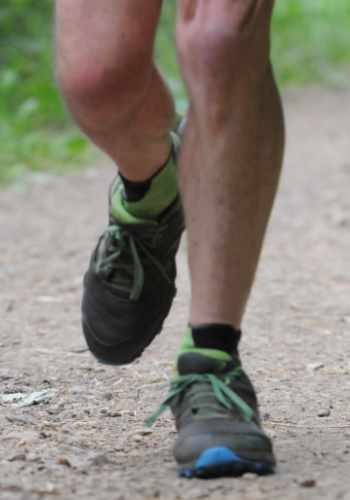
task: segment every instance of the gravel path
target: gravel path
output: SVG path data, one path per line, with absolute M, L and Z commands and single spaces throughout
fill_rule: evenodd
M 100 365 L 88 354 L 81 332 L 79 313 L 83 275 L 95 243 L 106 222 L 107 188 L 115 169 L 103 159 L 101 168 L 81 170 L 63 177 L 35 176 L 27 193 L 0 192 L 0 357 L 1 361 L 0 376 L 0 500 L 62 499 L 130 500 L 158 498 L 171 499 L 307 499 L 350 500 L 350 271 L 349 255 L 350 201 L 350 92 L 329 93 L 308 89 L 287 96 L 285 100 L 288 129 L 288 148 L 285 168 L 253 294 L 248 306 L 241 351 L 244 364 L 258 391 L 265 428 L 274 439 L 279 464 L 276 476 L 260 478 L 248 474 L 244 478 L 206 481 L 177 479 L 171 449 L 175 436 L 173 421 L 168 411 L 150 430 L 143 423 L 167 392 L 172 360 L 185 328 L 189 299 L 189 287 L 184 238 L 178 258 L 178 295 L 164 330 L 140 360 L 129 366 L 117 368 Z M 32 406 L 14 406 L 25 403 L 23 398 L 42 390 L 51 403 Z

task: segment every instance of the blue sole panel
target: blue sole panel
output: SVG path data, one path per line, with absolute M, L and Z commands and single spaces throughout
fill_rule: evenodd
M 275 470 L 274 466 L 259 462 L 252 462 L 239 457 L 226 447 L 217 447 L 206 450 L 202 453 L 194 468 L 178 472 L 179 477 L 196 478 L 212 478 L 229 476 L 230 477 L 237 477 L 249 472 L 261 475 L 273 474 Z
M 95 359 L 96 359 L 102 364 L 113 366 L 123 366 L 126 364 L 124 363 L 116 363 L 108 361 L 104 359 L 93 353 L 91 353 Z

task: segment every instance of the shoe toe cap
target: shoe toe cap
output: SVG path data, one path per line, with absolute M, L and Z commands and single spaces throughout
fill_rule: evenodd
M 205 450 L 218 447 L 226 447 L 238 456 L 248 460 L 262 460 L 272 465 L 276 464 L 273 455 L 271 439 L 254 423 L 222 421 L 213 419 L 212 421 L 197 422 L 184 429 L 179 433 L 179 437 L 174 447 L 174 455 L 179 464 L 196 461 Z
M 141 354 L 144 349 L 160 331 L 164 320 L 169 311 L 174 293 L 174 289 L 168 288 L 166 292 L 161 295 L 155 290 L 155 294 L 149 293 L 137 301 L 128 300 L 117 296 L 110 288 L 105 286 L 91 269 L 86 276 L 82 307 L 82 324 L 86 340 L 90 349 L 95 355 L 104 360 L 118 364 L 130 363 Z

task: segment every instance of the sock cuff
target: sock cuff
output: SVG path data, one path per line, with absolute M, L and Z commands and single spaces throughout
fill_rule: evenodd
M 124 197 L 127 202 L 136 202 L 140 200 L 145 196 L 152 184 L 153 176 L 145 181 L 131 181 L 127 179 L 123 176 L 121 172 L 118 173 L 122 181 L 124 190 Z
M 241 336 L 241 330 L 238 330 L 231 325 L 227 324 L 207 324 L 203 325 L 197 326 L 191 328 L 193 340 L 196 348 L 203 349 L 213 349 L 225 352 L 230 355 L 238 353 L 238 346 Z
M 126 190 L 125 182 L 123 188 L 123 195 L 122 203 L 127 212 L 136 217 L 149 220 L 156 220 L 171 204 L 178 197 L 177 171 L 175 161 L 175 153 L 172 153 L 166 165 L 159 170 L 154 176 L 147 181 L 145 181 L 138 186 L 145 194 L 137 201 L 131 201 L 129 195 L 127 200 L 124 195 Z M 120 181 L 124 182 L 122 176 Z M 138 193 L 141 190 L 137 189 Z M 135 198 L 138 198 L 137 193 Z
M 135 203 L 141 201 L 147 194 L 154 182 L 162 185 L 170 175 L 174 176 L 172 170 L 176 169 L 176 165 L 181 141 L 176 133 L 171 132 L 172 145 L 171 147 L 169 156 L 166 162 L 149 178 L 143 181 L 132 181 L 128 179 L 119 171 L 119 177 L 121 178 L 123 186 L 123 199 L 128 203 Z M 175 174 L 175 184 L 176 180 L 176 173 Z M 162 171 L 167 170 L 167 173 Z
M 232 362 L 233 358 L 238 358 L 238 345 L 241 335 L 241 331 L 234 328 L 233 326 L 225 324 L 207 324 L 194 327 L 188 326 L 184 337 L 183 338 L 173 365 L 175 374 L 178 372 L 178 362 L 181 356 L 190 353 L 199 354 L 208 358 L 224 362 Z

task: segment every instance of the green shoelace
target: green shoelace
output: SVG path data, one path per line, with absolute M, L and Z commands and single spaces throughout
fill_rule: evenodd
M 228 387 L 231 381 L 241 375 L 241 368 L 237 368 L 229 372 L 217 375 L 211 374 L 191 374 L 177 377 L 172 383 L 172 389 L 169 395 L 164 399 L 159 408 L 146 422 L 149 427 L 153 424 L 172 402 L 176 395 L 184 391 L 188 391 L 193 401 L 208 396 L 215 396 L 217 400 L 217 404 L 205 402 L 196 404 L 196 409 L 208 410 L 193 416 L 194 419 L 213 418 L 232 418 L 222 407 L 232 410 L 236 406 L 245 420 L 250 423 L 254 416 L 254 412 L 248 404 L 244 400 Z
M 152 262 L 161 272 L 168 283 L 172 283 L 163 266 L 153 256 L 150 250 L 156 248 L 159 240 L 162 236 L 167 226 L 154 226 L 139 234 L 132 232 L 127 226 L 111 225 L 103 232 L 100 242 L 107 233 L 108 236 L 104 253 L 108 256 L 99 262 L 94 262 L 97 270 L 104 267 L 112 269 L 113 271 L 107 281 L 103 281 L 104 284 L 120 292 L 125 292 L 130 295 L 130 299 L 136 301 L 139 297 L 143 289 L 145 277 L 144 266 L 146 260 L 140 258 L 140 251 L 142 251 L 148 260 Z

